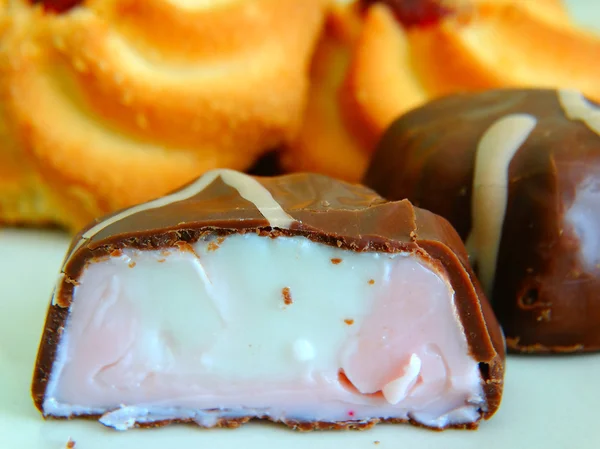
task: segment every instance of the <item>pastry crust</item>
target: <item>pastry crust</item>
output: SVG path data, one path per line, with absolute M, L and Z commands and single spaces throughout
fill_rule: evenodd
M 321 172 L 341 179 L 359 177 L 365 169 L 368 158 L 362 143 L 360 128 L 353 128 L 340 105 L 346 93 L 340 88 L 350 63 L 352 50 L 359 36 L 362 25 L 360 13 L 356 5 L 345 7 L 333 4 L 328 14 L 324 31 L 312 61 L 310 72 L 311 85 L 303 123 L 298 135 L 291 146 L 280 152 L 280 164 L 285 171 Z
M 59 205 L 55 204 L 54 198 L 46 192 L 39 176 L 34 169 L 31 160 L 25 153 L 9 123 L 10 113 L 7 105 L 9 92 L 4 84 L 4 79 L 0 74 L 0 222 L 12 223 L 26 223 L 49 224 L 57 221 L 61 213 Z M 23 3 L 5 1 L 0 1 L 0 55 L 5 54 L 9 47 L 13 43 L 12 36 L 22 35 L 26 26 L 29 8 Z M 10 62 L 0 57 L 0 70 L 7 66 Z
M 456 92 L 523 86 L 574 88 L 583 92 L 592 99 L 600 99 L 600 88 L 596 80 L 600 77 L 600 67 L 597 56 L 600 52 L 600 37 L 572 25 L 561 0 L 522 1 L 518 0 L 448 0 L 445 4 L 454 5 L 454 13 L 433 25 L 406 28 L 401 25 L 385 2 L 378 2 L 360 11 L 355 3 L 351 7 L 355 15 L 335 13 L 339 20 L 349 16 L 359 30 L 351 41 L 338 41 L 348 46 L 336 52 L 349 54 L 343 75 L 337 74 L 337 84 L 333 85 L 331 71 L 340 69 L 320 64 L 322 70 L 314 76 L 311 98 L 322 96 L 326 86 L 330 96 L 330 109 L 337 108 L 337 115 L 345 118 L 341 126 L 331 127 L 332 121 L 324 119 L 319 122 L 306 118 L 299 141 L 289 147 L 283 158 L 287 170 L 305 169 L 305 159 L 311 160 L 310 168 L 351 181 L 360 181 L 373 151 L 383 131 L 400 115 L 437 97 Z M 317 142 L 335 139 L 336 145 L 316 153 Z M 346 152 L 352 161 L 353 167 L 345 167 Z
M 1 157 L 22 168 L 21 173 L 14 168 L 9 171 L 19 178 L 13 202 L 7 182 L 0 183 L 0 221 L 11 223 L 55 223 L 75 229 L 101 214 L 163 195 L 212 168 L 225 167 L 246 170 L 265 152 L 292 140 L 300 124 L 308 84 L 307 75 L 309 60 L 323 19 L 326 0 L 213 0 L 193 3 L 161 0 L 91 0 L 59 15 L 44 13 L 41 8 L 19 3 L 7 8 L 0 57 L 0 97 L 3 107 L 0 116 L 1 150 Z M 27 190 L 33 192 L 38 207 L 26 194 Z

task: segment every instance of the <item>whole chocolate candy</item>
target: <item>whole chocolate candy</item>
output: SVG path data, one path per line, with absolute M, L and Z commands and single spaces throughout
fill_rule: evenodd
M 524 352 L 568 352 L 600 350 L 600 109 L 574 90 L 516 90 L 511 89 L 454 95 L 437 100 L 406 114 L 391 125 L 379 145 L 364 182 L 390 200 L 405 198 L 448 219 L 466 242 L 472 262 L 503 326 L 510 350 Z

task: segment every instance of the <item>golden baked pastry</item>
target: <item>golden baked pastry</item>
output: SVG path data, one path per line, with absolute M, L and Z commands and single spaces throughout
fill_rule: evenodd
M 368 6 L 351 4 L 346 11 L 333 10 L 334 20 L 353 24 L 352 39 L 341 40 L 337 34 L 330 32 L 317 51 L 317 55 L 333 42 L 338 42 L 337 54 L 348 54 L 343 64 L 333 66 L 316 58 L 312 71 L 313 77 L 309 105 L 317 100 L 328 105 L 330 111 L 319 115 L 320 120 L 314 120 L 315 112 L 308 109 L 313 117 L 307 117 L 299 139 L 284 152 L 281 164 L 289 171 L 310 169 L 351 181 L 360 180 L 369 162 L 370 155 L 383 130 L 399 115 L 429 100 L 449 93 L 512 86 L 527 86 L 576 88 L 592 99 L 600 99 L 600 58 L 600 38 L 572 24 L 560 0 L 445 0 L 442 5 L 449 10 L 438 22 L 424 26 L 404 27 L 387 4 L 417 3 L 392 0 L 366 2 Z M 318 143 L 330 141 L 328 149 Z M 330 101 L 323 99 L 326 91 Z
M 44 194 L 39 176 L 36 173 L 31 162 L 17 141 L 17 137 L 8 126 L 7 86 L 2 86 L 3 79 L 0 77 L 0 90 L 6 93 L 0 93 L 0 221 L 11 223 L 34 222 L 40 224 L 51 224 L 61 215 L 60 204 L 55 204 L 54 199 Z M 13 35 L 21 33 L 24 25 L 26 5 L 16 2 L 11 2 L 9 15 L 9 0 L 0 1 L 0 55 L 4 53 L 5 47 L 11 43 L 8 37 L 9 30 Z M 9 63 L 0 58 L 0 67 Z
M 362 25 L 361 18 L 355 5 L 348 8 L 333 4 L 326 20 L 325 28 L 314 55 L 310 72 L 310 92 L 302 126 L 299 134 L 291 146 L 280 151 L 280 165 L 288 171 L 325 172 L 334 177 L 347 178 L 349 173 L 362 173 L 366 159 L 363 146 L 361 142 L 360 130 L 347 126 L 349 117 L 344 116 L 344 110 L 341 106 L 348 94 L 341 88 L 352 54 L 352 49 L 359 36 Z
M 90 0 L 56 15 L 23 1 L 5 3 L 0 31 L 3 35 L 0 47 L 0 163 L 4 166 L 0 186 L 0 221 L 11 223 L 34 223 L 55 222 L 74 229 L 98 215 L 161 195 L 193 179 L 206 170 L 218 167 L 246 170 L 265 152 L 291 140 L 298 130 L 306 98 L 308 64 L 324 18 L 326 0 L 207 0 L 201 1 L 151 0 Z

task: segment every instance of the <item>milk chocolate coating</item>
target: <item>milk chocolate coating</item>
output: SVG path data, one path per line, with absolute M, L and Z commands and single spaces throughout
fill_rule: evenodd
M 297 174 L 270 178 L 255 178 L 294 221 L 287 229 L 273 228 L 253 203 L 243 198 L 238 191 L 218 177 L 204 189 L 188 199 L 130 215 L 107 226 L 82 244 L 80 238 L 84 230 L 74 239 L 71 249 L 80 247 L 67 256 L 64 267 L 64 278 L 49 309 L 39 351 L 33 380 L 32 393 L 37 408 L 41 410 L 49 375 L 68 313 L 74 286 L 87 263 L 124 248 L 155 249 L 182 246 L 218 235 L 254 233 L 275 238 L 279 236 L 302 236 L 316 242 L 356 252 L 377 251 L 391 253 L 403 251 L 417 253 L 428 261 L 431 268 L 446 276 L 455 291 L 456 306 L 472 356 L 480 367 L 486 404 L 481 414 L 488 419 L 498 408 L 502 396 L 505 354 L 504 339 L 498 323 L 468 263 L 464 246 L 453 228 L 446 220 L 427 211 L 415 208 L 407 201 L 388 202 L 366 187 L 337 181 L 322 175 Z M 368 427 L 376 421 L 365 423 L 286 423 L 291 426 L 303 429 Z M 234 426 L 241 420 L 223 421 L 220 426 Z M 474 423 L 459 427 L 476 427 Z
M 457 94 L 437 100 L 408 113 L 393 123 L 382 138 L 365 179 L 365 184 L 390 200 L 407 198 L 416 205 L 441 215 L 450 221 L 465 240 L 472 227 L 472 188 L 476 151 L 482 137 L 494 122 L 511 114 L 529 114 L 537 120 L 535 127 L 510 161 L 508 177 L 508 197 L 496 264 L 496 273 L 491 301 L 505 333 L 509 350 L 524 352 L 563 352 L 600 350 L 600 269 L 585 267 L 581 257 L 582 242 L 575 228 L 565 217 L 579 193 L 591 183 L 600 184 L 600 136 L 581 120 L 569 120 L 555 90 L 495 90 L 482 93 Z M 586 212 L 595 224 L 600 216 L 600 196 L 589 204 Z M 600 239 L 600 229 L 594 226 L 586 229 L 588 240 Z

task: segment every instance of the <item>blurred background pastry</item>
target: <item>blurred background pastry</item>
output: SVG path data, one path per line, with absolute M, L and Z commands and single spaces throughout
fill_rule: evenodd
M 283 152 L 281 159 L 284 169 L 318 171 L 352 181 L 360 180 L 367 166 L 374 148 L 384 129 L 401 114 L 430 100 L 451 93 L 514 86 L 577 88 L 593 99 L 600 99 L 600 65 L 597 57 L 600 53 L 600 38 L 572 23 L 561 0 L 390 0 L 353 2 L 344 7 L 338 6 L 331 11 L 327 30 L 319 45 L 312 69 L 312 84 L 306 118 L 298 139 Z
M 573 24 L 560 0 L 380 0 L 345 2 L 325 0 L 204 0 L 186 1 L 152 0 L 50 0 L 32 3 L 24 0 L 0 0 L 0 224 L 56 224 L 73 229 L 102 214 L 165 194 L 212 168 L 224 167 L 249 171 L 267 153 L 279 148 L 278 161 L 272 156 L 253 173 L 272 174 L 278 170 L 319 172 L 352 182 L 361 180 L 383 130 L 400 114 L 446 94 L 511 86 L 576 88 L 592 99 L 600 99 L 599 74 L 600 38 Z
M 325 0 L 222 0 L 204 1 L 130 0 L 92 0 L 81 3 L 59 1 L 34 4 L 23 1 L 7 1 L 0 8 L 0 222 L 11 224 L 36 224 L 55 223 L 73 229 L 104 213 L 156 197 L 182 185 L 207 170 L 218 167 L 248 170 L 262 154 L 292 140 L 300 125 L 308 87 L 308 64 L 324 18 Z

